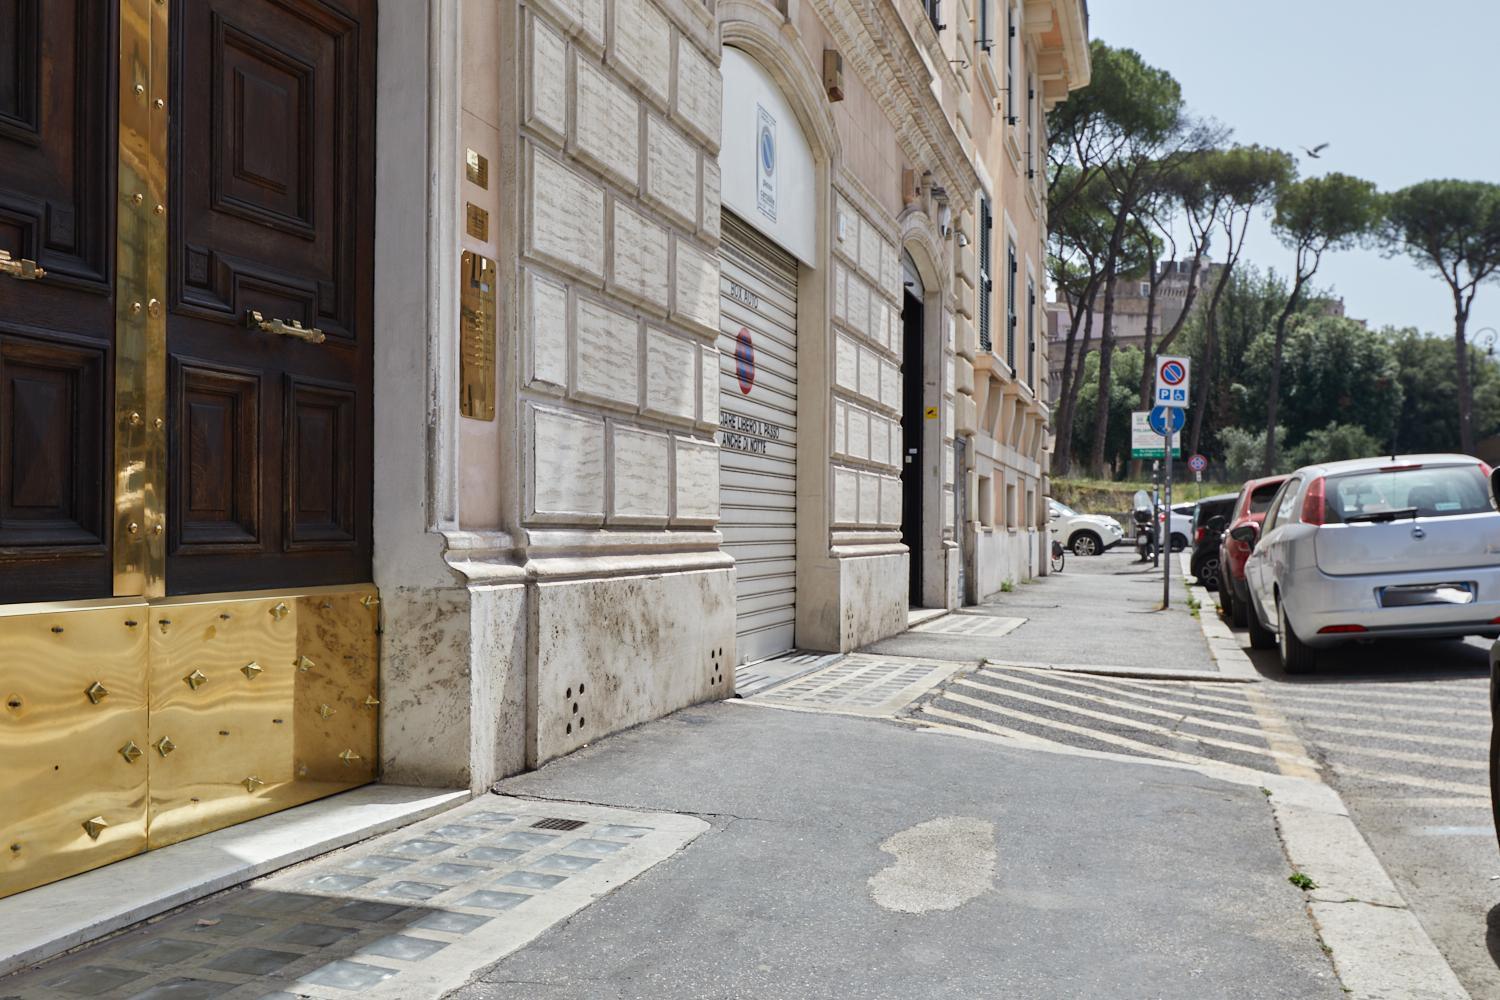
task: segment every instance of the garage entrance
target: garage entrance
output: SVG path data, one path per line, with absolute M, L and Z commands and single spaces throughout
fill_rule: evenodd
M 736 561 L 737 629 L 737 663 L 746 663 L 790 650 L 794 642 L 796 604 L 797 264 L 791 256 L 727 211 L 723 217 L 720 336 L 721 520 L 723 547 Z

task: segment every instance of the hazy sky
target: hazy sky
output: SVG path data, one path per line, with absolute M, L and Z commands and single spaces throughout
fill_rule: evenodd
M 1112 45 L 1130 47 L 1177 78 L 1191 110 L 1232 127 L 1236 141 L 1276 146 L 1298 154 L 1303 176 L 1335 171 L 1366 177 L 1386 191 L 1432 177 L 1500 181 L 1500 0 L 1429 0 L 1424 4 L 1375 0 L 1090 0 L 1091 35 Z M 1452 307 L 1447 285 L 1406 258 L 1388 259 L 1373 250 L 1327 256 L 1314 281 L 1343 295 L 1350 317 L 1452 334 Z M 1293 257 L 1259 221 L 1248 239 L 1244 259 L 1287 272 Z M 1500 327 L 1500 280 L 1480 289 L 1469 324 L 1470 335 L 1485 327 Z M 1299 147 L 1331 143 L 1318 160 L 1307 159 Z

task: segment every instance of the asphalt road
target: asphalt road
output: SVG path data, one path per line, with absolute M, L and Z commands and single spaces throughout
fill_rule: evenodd
M 1289 677 L 1280 670 L 1275 652 L 1248 651 L 1266 682 L 1258 686 L 1291 725 L 1329 782 L 1339 791 L 1358 826 L 1440 950 L 1475 999 L 1500 998 L 1500 857 L 1491 816 L 1488 777 L 1487 641 L 1393 641 L 1353 645 L 1323 657 L 1315 674 Z

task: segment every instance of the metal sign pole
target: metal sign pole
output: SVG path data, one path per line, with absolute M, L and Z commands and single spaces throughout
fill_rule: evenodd
M 1165 440 L 1164 477 L 1164 496 L 1161 551 L 1163 566 L 1163 609 L 1170 609 L 1171 547 L 1172 480 L 1173 454 L 1173 422 L 1169 419 L 1167 423 L 1168 433 Z

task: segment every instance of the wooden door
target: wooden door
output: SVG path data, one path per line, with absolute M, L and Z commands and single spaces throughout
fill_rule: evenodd
M 168 271 L 168 592 L 177 594 L 359 582 L 371 578 L 371 431 L 375 0 L 196 0 L 174 5 Z M 286 334 L 246 326 L 253 312 Z M 292 325 L 322 332 L 320 344 L 303 338 Z
M 114 584 L 111 545 L 113 483 L 110 471 L 114 311 L 113 266 L 116 145 L 115 86 L 117 4 L 101 0 L 0 0 L 0 247 L 14 262 L 33 261 L 46 273 L 37 280 L 22 280 L 0 272 L 0 603 L 108 597 Z

